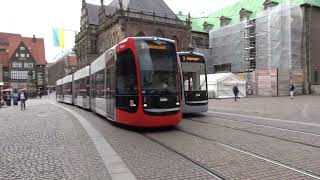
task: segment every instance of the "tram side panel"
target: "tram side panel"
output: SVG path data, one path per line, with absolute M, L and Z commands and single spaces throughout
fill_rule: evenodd
M 107 53 L 104 53 L 93 62 L 90 66 L 90 85 L 91 83 L 90 90 L 90 103 L 91 109 L 92 111 L 105 117 L 107 116 L 106 111 L 106 105 L 107 107 L 106 98 L 106 89 L 105 85 L 106 81 L 105 60 L 105 54 Z
M 63 102 L 69 104 L 73 104 L 73 75 L 69 75 L 64 78 L 63 79 L 62 90 Z
M 90 97 L 90 83 L 89 78 L 90 72 L 89 74 L 90 67 L 88 66 L 74 73 L 74 82 L 73 80 L 74 86 L 73 96 L 74 98 L 74 104 L 78 106 L 86 109 L 90 109 L 90 103 L 89 105 Z

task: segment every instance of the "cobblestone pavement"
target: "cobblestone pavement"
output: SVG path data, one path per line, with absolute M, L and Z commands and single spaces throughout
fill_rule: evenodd
M 220 100 L 220 106 L 211 102 L 210 106 L 211 112 L 207 113 L 202 116 L 188 116 L 177 127 L 202 137 L 198 137 L 175 129 L 166 129 L 159 131 L 137 131 L 116 125 L 93 113 L 76 107 L 64 104 L 58 104 L 76 112 L 89 122 L 109 143 L 139 180 L 178 180 L 217 179 L 202 168 L 180 155 L 144 136 L 145 135 L 162 143 L 216 173 L 226 179 L 313 179 L 308 173 L 320 177 L 320 143 L 318 134 L 320 134 L 320 124 L 315 117 L 320 115 L 315 109 L 320 103 L 310 101 L 310 97 L 301 96 L 293 100 L 283 98 L 255 98 L 241 99 L 238 104 L 228 100 Z M 22 111 L 16 106 L 0 109 L 0 179 L 111 179 L 92 141 L 78 120 L 65 111 L 45 101 L 39 100 L 27 100 L 27 111 Z M 301 112 L 297 110 L 299 105 L 304 107 Z M 279 110 L 289 102 L 294 103 Z M 273 104 L 269 109 L 263 104 Z M 229 113 L 219 115 L 217 111 Z M 264 119 L 257 116 L 269 117 Z M 242 116 L 236 114 L 241 112 Z
M 208 179 L 207 174 L 198 170 L 194 170 L 195 166 L 189 162 L 139 134 L 135 132 L 112 125 L 101 117 L 74 107 L 68 106 L 87 118 L 100 131 L 128 165 L 138 179 L 172 179 L 176 178 L 185 179 Z M 212 143 L 200 138 L 192 137 L 184 133 L 173 130 L 153 133 L 148 133 L 148 135 L 169 146 L 179 152 L 205 166 L 227 179 L 312 179 L 311 177 L 252 156 Z M 215 127 L 207 124 L 195 122 L 186 119 L 178 126 L 180 127 L 213 139 L 263 156 L 293 166 L 293 168 L 301 169 L 312 173 L 319 174 L 319 149 L 317 148 L 260 135 L 235 130 L 219 126 Z M 213 117 L 201 117 L 202 120 L 211 120 Z
M 135 175 L 137 179 L 144 180 L 195 180 L 216 179 L 205 171 L 181 156 L 169 150 L 146 138 L 137 132 L 118 127 L 113 125 L 102 117 L 75 107 L 64 105 L 67 107 L 71 108 L 90 121 L 91 124 L 104 135 L 106 140 L 111 144 L 114 149 L 121 157 L 130 169 Z
M 237 130 L 210 124 L 207 124 L 186 120 L 178 127 L 180 127 L 186 130 L 225 144 L 265 157 L 284 163 L 284 164 L 316 174 L 320 175 L 320 148 L 313 147 L 306 145 L 290 142 L 288 141 L 270 137 Z
M 31 99 L 27 101 L 27 106 L 25 111 L 21 111 L 19 106 L 0 108 L 0 180 L 35 179 L 94 179 L 92 180 L 101 179 L 106 180 L 110 179 L 107 171 L 94 145 L 83 128 L 74 117 L 62 110 L 42 100 L 33 100 Z
M 264 122 L 257 122 L 257 120 L 249 120 L 244 118 L 238 117 L 231 117 L 233 118 L 227 117 L 221 118 L 213 116 L 207 112 L 206 116 L 188 116 L 187 119 L 199 122 L 211 124 L 218 126 L 232 129 L 241 131 L 250 132 L 259 135 L 263 135 L 284 140 L 286 140 L 298 143 L 315 147 L 320 148 L 320 127 L 314 127 L 292 124 L 288 127 L 284 122 L 281 126 L 277 123 L 268 124 Z
M 320 123 L 319 113 L 320 105 L 320 96 L 298 96 L 293 99 L 288 98 L 290 97 L 257 97 L 241 98 L 238 102 L 234 102 L 233 99 L 225 99 L 217 100 L 211 99 L 209 102 L 209 110 L 215 111 L 228 112 L 234 112 L 244 114 L 256 115 L 266 117 L 277 118 L 294 121 Z
M 258 180 L 265 179 L 279 179 L 283 180 L 288 179 L 312 179 L 312 178 L 277 165 L 268 162 L 257 158 L 214 143 L 211 143 L 203 139 L 196 137 L 194 137 L 182 132 L 174 131 L 175 132 L 163 133 L 151 133 L 147 135 L 150 136 L 184 154 L 215 171 L 219 174 L 226 179 L 254 179 Z

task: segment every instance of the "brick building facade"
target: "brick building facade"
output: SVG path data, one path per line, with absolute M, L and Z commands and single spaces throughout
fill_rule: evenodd
M 23 37 L 19 34 L 4 33 L 0 32 L 0 60 L 2 64 L 3 80 L 4 84 L 4 88 L 20 89 L 27 88 L 30 94 L 35 93 L 40 89 L 45 91 L 47 84 L 46 80 L 45 67 L 47 63 L 45 59 L 44 40 L 43 38 L 29 37 Z

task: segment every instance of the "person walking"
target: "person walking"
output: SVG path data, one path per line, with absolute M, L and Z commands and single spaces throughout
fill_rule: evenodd
M 236 102 L 237 102 L 238 94 L 239 93 L 238 84 L 237 84 L 233 86 L 234 100 Z
M 39 90 L 38 95 L 41 100 L 42 97 L 42 92 L 43 91 Z
M 295 87 L 293 83 L 291 82 L 289 86 L 290 96 L 291 99 L 295 98 L 294 97 L 294 93 Z
M 27 95 L 23 90 L 21 93 L 20 91 L 19 97 L 21 106 L 21 110 L 25 110 L 26 109 L 26 105 L 25 102 L 27 99 Z

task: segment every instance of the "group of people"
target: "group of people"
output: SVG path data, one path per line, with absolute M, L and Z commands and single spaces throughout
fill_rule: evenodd
M 239 91 L 238 84 L 234 85 L 233 87 L 234 101 L 237 102 L 237 100 L 239 97 Z M 293 99 L 294 97 L 295 86 L 294 85 L 291 81 L 289 87 L 290 98 Z
M 27 93 L 24 91 L 20 91 L 18 94 L 16 101 L 20 101 L 21 109 L 21 110 L 25 110 L 26 108 Z M 11 105 L 11 99 L 12 99 L 10 94 L 4 93 L 0 102 L 1 104 L 5 104 L 5 102 L 8 106 Z

